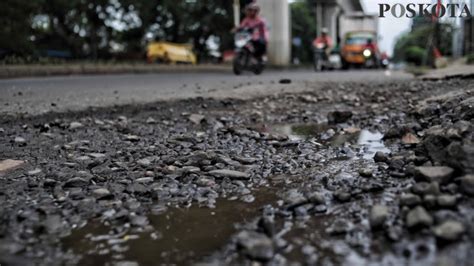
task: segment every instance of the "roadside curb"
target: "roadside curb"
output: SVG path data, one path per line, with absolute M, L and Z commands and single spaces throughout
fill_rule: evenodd
M 131 65 L 85 64 L 72 64 L 70 65 L 5 65 L 0 68 L 0 79 L 8 79 L 28 77 L 68 76 L 69 75 L 91 75 L 114 74 L 124 74 L 128 73 L 133 74 L 173 73 L 183 72 L 188 73 L 213 72 L 227 72 L 231 71 L 231 65 L 200 65 L 196 66 L 182 65 L 149 65 L 143 64 Z
M 427 74 L 423 75 L 419 77 L 421 80 L 428 81 L 444 80 L 455 79 L 474 79 L 474 65 L 453 65 L 453 66 L 442 69 L 440 69 L 434 70 Z

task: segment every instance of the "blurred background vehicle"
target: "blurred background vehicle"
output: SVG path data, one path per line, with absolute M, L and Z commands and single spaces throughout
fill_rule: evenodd
M 155 62 L 172 63 L 172 64 L 179 63 L 188 63 L 193 65 L 197 63 L 196 55 L 193 53 L 191 45 L 183 44 L 179 44 L 167 42 L 153 42 L 147 45 L 147 62 L 151 63 Z
M 313 63 L 314 69 L 317 73 L 318 72 L 326 70 L 335 70 L 340 69 L 342 68 L 341 59 L 340 53 L 338 49 L 332 49 L 329 53 L 329 55 L 326 51 L 327 47 L 326 47 L 322 44 L 317 44 L 314 48 L 314 54 Z
M 377 62 L 378 54 L 377 56 L 378 50 L 373 40 L 376 39 L 376 33 L 369 31 L 356 31 L 347 33 L 341 51 L 343 68 L 347 69 L 352 66 L 365 67 L 375 67 L 379 64 Z
M 264 62 L 260 57 L 255 55 L 255 51 L 254 42 L 252 42 L 252 35 L 253 29 L 243 28 L 238 30 L 235 34 L 235 55 L 233 61 L 233 68 L 234 74 L 239 75 L 246 70 L 251 71 L 255 74 L 258 75 L 262 73 L 264 69 Z

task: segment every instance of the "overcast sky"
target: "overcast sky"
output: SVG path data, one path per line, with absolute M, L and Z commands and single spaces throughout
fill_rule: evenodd
M 382 51 L 386 51 L 391 54 L 396 41 L 399 36 L 403 33 L 408 31 L 411 25 L 411 19 L 407 18 L 394 18 L 391 14 L 387 13 L 386 18 L 379 18 L 379 31 L 382 38 L 379 45 L 380 45 Z M 379 3 L 429 3 L 436 2 L 432 0 L 368 0 L 361 0 L 364 7 L 365 12 L 368 13 L 378 14 L 379 10 Z M 455 0 L 451 2 L 464 3 L 469 3 L 469 0 Z M 451 1 L 448 0 L 442 0 L 443 3 L 447 3 Z

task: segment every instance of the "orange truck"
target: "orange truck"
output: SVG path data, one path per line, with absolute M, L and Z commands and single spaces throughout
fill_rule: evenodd
M 370 31 L 357 31 L 353 32 L 348 32 L 345 36 L 341 51 L 341 55 L 343 68 L 347 68 L 351 66 L 370 67 L 378 67 L 380 55 L 377 44 L 377 33 Z
M 377 42 L 378 42 L 378 16 L 361 13 L 354 13 L 352 14 L 348 14 L 342 17 L 340 21 L 340 35 L 342 40 L 341 47 L 341 59 L 343 67 L 347 68 L 351 66 L 368 67 L 379 66 L 380 51 L 379 53 Z

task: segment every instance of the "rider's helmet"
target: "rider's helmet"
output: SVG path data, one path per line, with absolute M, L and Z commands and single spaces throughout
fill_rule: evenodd
M 328 28 L 324 27 L 323 29 L 322 27 L 321 33 L 324 34 L 328 34 L 329 32 Z
M 249 11 L 256 11 L 258 13 L 260 11 L 260 7 L 257 3 L 253 2 L 254 3 L 251 3 L 246 6 L 246 10 Z

